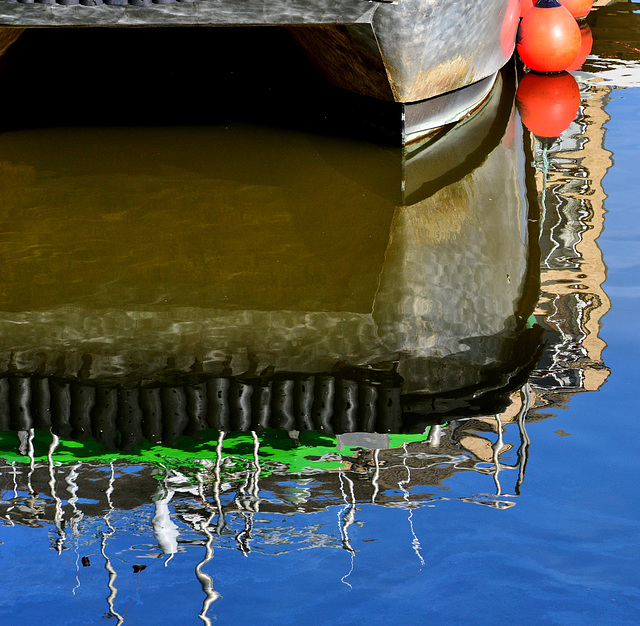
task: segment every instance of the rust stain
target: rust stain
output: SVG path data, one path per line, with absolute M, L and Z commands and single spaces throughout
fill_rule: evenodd
M 293 39 L 303 50 L 309 59 L 329 83 L 364 95 L 386 100 L 394 99 L 385 68 L 379 53 L 377 57 L 360 43 L 358 35 L 367 35 L 362 29 L 370 29 L 369 25 L 330 25 L 326 26 L 314 26 L 292 27 L 288 29 Z
M 473 66 L 472 57 L 464 57 L 459 55 L 453 58 L 434 66 L 430 66 L 425 69 L 421 67 L 417 72 L 415 78 L 411 78 L 406 72 L 399 72 L 395 70 L 389 72 L 392 79 L 392 84 L 397 100 L 407 102 L 415 102 L 436 96 L 464 86 L 473 82 Z
M 0 58 L 19 37 L 23 33 L 25 29 L 21 28 L 16 28 L 0 27 Z

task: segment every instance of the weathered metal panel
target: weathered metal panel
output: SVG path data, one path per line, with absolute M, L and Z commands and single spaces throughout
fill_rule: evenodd
M 353 92 L 393 102 L 394 97 L 381 54 L 373 31 L 369 23 L 355 25 L 329 25 L 294 27 L 288 29 L 291 35 L 325 79 L 329 83 Z
M 419 102 L 466 87 L 494 75 L 509 59 L 513 53 L 520 0 L 400 0 L 392 4 L 378 4 L 372 13 L 370 24 L 317 26 L 290 29 L 294 37 L 330 83 L 364 95 L 405 103 Z
M 395 100 L 401 102 L 413 102 L 429 98 L 472 84 L 497 72 L 509 59 L 513 51 L 518 20 L 516 11 L 519 0 L 403 0 L 395 4 L 379 5 L 372 18 L 372 26 L 379 45 Z
M 0 26 L 20 27 L 37 26 L 127 27 L 154 26 L 313 26 L 294 34 L 311 59 L 318 65 L 328 81 L 355 92 L 382 99 L 405 103 L 420 101 L 467 86 L 494 74 L 506 63 L 513 51 L 517 23 L 519 0 L 400 0 L 393 2 L 362 0 L 201 0 L 168 4 L 77 6 L 54 4 L 28 4 L 0 0 Z

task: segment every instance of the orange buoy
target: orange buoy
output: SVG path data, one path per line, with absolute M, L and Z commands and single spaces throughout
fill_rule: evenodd
M 559 0 L 560 2 L 571 14 L 575 19 L 586 17 L 589 13 L 593 4 L 593 0 Z
M 534 0 L 521 0 L 520 9 L 520 16 L 522 19 L 528 10 L 532 8 L 534 4 Z
M 501 29 L 501 45 L 502 51 L 505 57 L 510 57 L 514 50 L 516 34 L 518 29 L 520 8 L 519 0 L 511 0 L 505 9 L 500 13 L 504 13 Z
M 527 12 L 520 22 L 517 39 L 517 49 L 520 57 L 526 66 L 535 71 L 551 73 L 565 70 L 575 59 L 579 52 L 581 44 L 580 28 L 567 9 L 556 0 L 538 0 L 534 6 Z
M 567 67 L 567 71 L 576 71 L 581 69 L 587 57 L 591 52 L 593 44 L 593 36 L 590 28 L 587 24 L 583 24 L 580 29 L 581 35 L 581 48 L 576 58 L 571 65 Z
M 572 75 L 567 72 L 548 75 L 528 71 L 523 77 L 518 87 L 516 95 L 516 104 L 524 125 L 533 133 L 541 139 L 550 139 L 557 138 L 563 131 L 567 129 L 576 116 L 580 103 L 580 91 L 576 81 Z

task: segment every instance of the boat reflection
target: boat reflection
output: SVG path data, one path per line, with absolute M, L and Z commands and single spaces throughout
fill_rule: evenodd
M 537 295 L 537 267 L 529 261 L 537 254 L 537 236 L 532 238 L 525 191 L 522 134 L 513 111 L 513 92 L 499 81 L 491 97 L 476 115 L 412 152 L 245 127 L 203 130 L 24 131 L 4 134 L 0 145 L 5 202 L 0 337 L 2 429 L 49 428 L 62 437 L 96 437 L 108 447 L 132 448 L 144 439 L 159 442 L 211 428 L 225 431 L 262 429 L 397 432 L 439 419 L 452 394 L 456 412 L 465 404 L 472 414 L 487 403 L 503 405 L 518 373 L 531 369 L 537 357 L 539 333 L 527 326 Z M 102 152 L 93 160 L 86 143 L 102 145 Z M 153 145 L 153 159 L 143 158 Z
M 9 524 L 48 528 L 54 550 L 75 550 L 77 585 L 97 548 L 106 570 L 108 615 L 123 624 L 125 611 L 118 600 L 118 574 L 126 567 L 139 574 L 155 558 L 170 568 L 186 550 L 200 550 L 193 578 L 203 595 L 199 618 L 209 624 L 211 608 L 225 588 L 209 572 L 215 548 L 272 555 L 314 547 L 341 547 L 351 561 L 341 580 L 347 586 L 358 555 L 353 541 L 360 506 L 370 504 L 405 510 L 415 559 L 424 566 L 424 547 L 412 521 L 414 510 L 450 498 L 500 509 L 512 508 L 524 482 L 530 449 L 529 423 L 544 416 L 535 409 L 563 403 L 570 393 L 597 388 L 607 379 L 595 322 L 607 311 L 596 232 L 584 236 L 586 221 L 601 219 L 604 206 L 589 198 L 591 213 L 566 220 L 567 202 L 539 215 L 540 176 L 530 168 L 537 148 L 523 132 L 513 105 L 513 88 L 507 75 L 477 114 L 411 151 L 243 126 L 210 129 L 23 131 L 0 136 L 3 228 L 0 334 L 1 518 Z M 572 251 L 571 282 L 578 271 L 594 279 L 587 289 L 570 287 L 552 276 L 560 242 Z M 486 491 L 447 495 L 446 481 L 460 471 L 487 479 Z M 586 103 L 564 150 L 583 150 L 583 135 L 594 132 Z M 336 512 L 332 528 L 315 522 L 315 513 Z M 565 152 L 564 159 L 586 172 L 591 162 Z M 103 146 L 98 162 L 86 148 L 87 140 Z M 564 223 L 564 239 L 549 223 L 556 218 Z M 591 313 L 585 315 L 585 293 L 593 294 Z M 590 178 L 596 187 L 607 169 Z M 110 547 L 118 540 L 118 560 Z

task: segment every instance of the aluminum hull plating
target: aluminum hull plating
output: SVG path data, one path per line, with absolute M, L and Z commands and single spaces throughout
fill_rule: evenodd
M 359 0 L 196 0 L 191 2 L 162 0 L 111 0 L 64 0 L 34 0 L 29 3 L 12 0 L 0 0 L 0 26 L 16 28 L 40 27 L 243 26 L 286 26 L 329 82 L 360 94 L 401 103 L 414 103 L 466 87 L 495 74 L 507 61 L 513 52 L 519 5 L 518 0 L 401 0 L 394 2 Z

